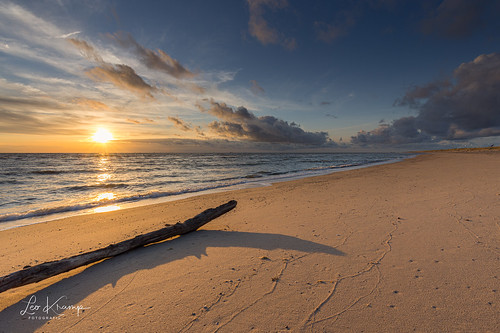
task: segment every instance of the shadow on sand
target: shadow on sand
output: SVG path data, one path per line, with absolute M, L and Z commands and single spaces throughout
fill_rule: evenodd
M 227 231 L 199 230 L 199 231 L 137 249 L 100 262 L 90 266 L 78 274 L 66 278 L 36 292 L 37 302 L 43 306 L 47 296 L 58 298 L 61 290 L 71 290 L 71 299 L 68 299 L 66 304 L 78 304 L 89 295 L 109 284 L 115 285 L 120 278 L 140 270 L 150 269 L 191 256 L 199 258 L 207 254 L 206 250 L 210 247 L 229 247 L 250 248 L 266 250 L 273 250 L 277 249 L 292 250 L 307 253 L 321 253 L 339 256 L 346 255 L 333 247 L 285 235 L 262 233 Z M 32 332 L 45 324 L 49 320 L 29 320 L 27 313 L 23 316 L 20 312 L 26 308 L 31 295 L 27 295 L 24 299 L 11 305 L 0 313 L 0 332 Z M 39 308 L 37 315 L 41 316 L 46 315 Z

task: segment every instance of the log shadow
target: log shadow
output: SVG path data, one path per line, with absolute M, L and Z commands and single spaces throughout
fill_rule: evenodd
M 201 230 L 179 237 L 136 249 L 92 265 L 77 274 L 61 280 L 43 289 L 36 292 L 37 304 L 44 306 L 46 297 L 53 299 L 65 294 L 64 291 L 72 290 L 67 300 L 61 303 L 78 305 L 85 298 L 108 284 L 115 286 L 118 280 L 139 270 L 147 270 L 191 256 L 199 258 L 207 254 L 207 248 L 214 247 L 240 247 L 267 250 L 283 249 L 309 253 L 321 253 L 338 256 L 342 256 L 346 254 L 330 246 L 300 239 L 296 237 L 278 234 L 247 232 L 206 230 Z M 0 313 L 0 332 L 32 332 L 45 324 L 49 320 L 30 320 L 27 314 L 21 315 L 21 311 L 25 309 L 29 300 L 32 295 L 27 295 L 23 300 L 11 305 Z M 40 308 L 36 315 L 45 315 Z

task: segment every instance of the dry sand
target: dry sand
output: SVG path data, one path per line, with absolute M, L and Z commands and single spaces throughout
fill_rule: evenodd
M 272 186 L 199 196 L 180 201 L 107 213 L 74 217 L 0 232 L 0 274 L 4 275 L 30 265 L 65 257 L 100 247 L 189 218 L 206 209 L 233 199 L 239 201 L 236 209 L 208 224 L 199 231 L 140 249 L 34 284 L 0 293 L 0 332 L 273 332 L 278 331 L 323 332 L 353 331 L 357 332 L 460 331 L 500 332 L 500 152 L 472 152 L 467 153 L 435 153 L 396 163 L 276 184 Z M 43 308 L 46 303 L 64 305 L 83 306 L 87 310 L 68 309 L 62 318 L 50 320 L 30 319 L 27 313 L 20 315 L 33 295 L 40 308 L 33 310 L 35 316 L 44 316 Z

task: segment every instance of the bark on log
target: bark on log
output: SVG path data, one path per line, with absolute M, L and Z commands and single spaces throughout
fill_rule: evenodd
M 191 232 L 196 230 L 205 224 L 233 209 L 237 205 L 237 201 L 231 200 L 225 204 L 206 210 L 192 218 L 180 223 L 170 226 L 117 243 L 108 246 L 104 248 L 77 255 L 63 259 L 44 263 L 34 266 L 28 267 L 20 271 L 15 272 L 0 278 L 0 293 L 9 289 L 40 281 L 45 279 L 73 269 L 82 266 L 111 257 L 115 256 L 133 249 L 157 242 L 179 235 Z

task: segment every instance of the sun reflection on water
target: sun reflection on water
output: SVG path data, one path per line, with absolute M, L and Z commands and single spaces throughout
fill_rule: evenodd
M 108 170 L 108 166 L 107 165 L 109 161 L 110 160 L 106 157 L 101 157 L 99 161 L 99 170 L 102 171 L 106 171 Z
M 111 200 L 115 198 L 115 194 L 110 192 L 105 192 L 107 193 L 102 193 L 97 196 L 94 200 L 97 201 L 107 200 Z
M 98 182 L 103 182 L 109 180 L 111 177 L 111 175 L 106 173 L 102 173 L 104 174 L 99 174 L 97 177 Z

